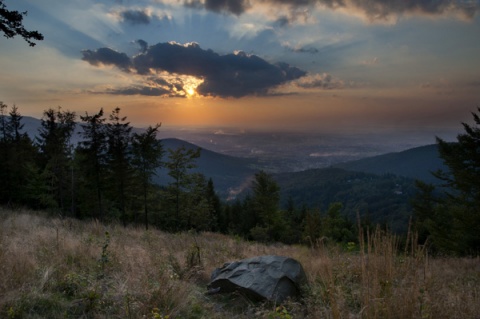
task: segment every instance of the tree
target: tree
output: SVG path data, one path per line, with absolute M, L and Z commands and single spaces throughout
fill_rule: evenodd
M 280 192 L 280 188 L 277 183 L 273 180 L 272 176 L 264 171 L 261 171 L 255 174 L 255 178 L 252 183 L 253 195 L 253 201 L 254 209 L 259 219 L 260 226 L 265 227 L 270 225 L 274 222 L 275 216 L 279 208 Z
M 477 254 L 480 250 L 480 209 L 480 116 L 472 111 L 475 126 L 462 123 L 465 133 L 458 134 L 456 143 L 449 143 L 437 137 L 437 144 L 440 157 L 442 158 L 447 169 L 438 171 L 433 174 L 444 183 L 440 189 L 442 195 L 435 197 L 432 186 L 419 184 L 420 194 L 414 202 L 414 212 L 416 220 L 424 236 L 428 236 L 437 251 L 460 254 Z M 430 214 L 425 210 L 430 209 Z
M 183 229 L 186 225 L 186 221 L 181 219 L 181 214 L 185 207 L 181 205 L 187 202 L 186 198 L 187 192 L 192 182 L 192 177 L 189 171 L 196 167 L 195 160 L 200 157 L 201 148 L 193 149 L 187 149 L 184 145 L 175 150 L 169 149 L 168 161 L 165 163 L 165 167 L 169 170 L 168 175 L 173 178 L 173 182 L 168 186 L 167 193 L 169 197 L 173 202 L 175 211 L 173 221 L 174 225 L 172 225 L 175 230 Z
M 23 126 L 22 122 L 22 117 L 15 104 L 11 109 L 7 117 L 6 113 L 7 105 L 0 101 L 0 123 L 1 127 L 0 150 L 0 181 L 0 202 L 5 203 L 10 203 L 25 204 L 27 200 L 26 187 L 31 177 L 27 169 L 27 165 L 34 165 L 34 160 L 37 156 L 37 151 L 27 133 L 21 133 Z
M 466 133 L 457 135 L 457 143 L 449 143 L 437 137 L 437 144 L 440 155 L 448 169 L 447 171 L 437 171 L 434 175 L 441 180 L 444 181 L 444 185 L 454 190 L 448 194 L 451 198 L 464 203 L 478 206 L 480 202 L 480 116 L 472 111 L 472 113 L 476 126 L 471 126 L 466 123 L 462 123 Z M 478 109 L 480 113 L 480 106 Z
M 162 162 L 161 162 L 164 151 L 161 141 L 157 140 L 156 135 L 161 124 L 157 124 L 154 126 L 149 126 L 143 134 L 134 133 L 132 139 L 132 149 L 133 159 L 132 163 L 140 180 L 143 195 L 144 217 L 145 227 L 148 231 L 148 205 L 147 200 L 148 190 L 151 184 L 151 179 L 156 173 L 156 169 L 161 166 Z
M 343 207 L 342 203 L 335 202 L 330 204 L 327 212 L 327 216 L 322 220 L 322 235 L 326 237 L 335 242 L 341 242 L 346 243 L 350 241 L 353 241 L 357 238 L 354 234 L 354 227 L 353 223 L 349 221 L 346 217 L 341 214 Z
M 72 146 L 70 140 L 76 125 L 75 120 L 76 116 L 74 112 L 64 111 L 59 107 L 56 109 L 49 109 L 44 112 L 41 122 L 41 126 L 37 140 L 39 144 L 40 154 L 40 165 L 43 170 L 48 170 L 52 174 L 44 174 L 50 177 L 48 181 L 56 203 L 62 214 L 65 214 L 66 199 L 66 195 L 70 185 L 70 175 L 72 160 Z
M 83 140 L 79 144 L 77 151 L 85 186 L 84 204 L 89 204 L 93 203 L 96 207 L 96 217 L 103 221 L 104 216 L 103 211 L 103 176 L 106 163 L 106 152 L 107 148 L 106 144 L 105 121 L 103 108 L 97 113 L 92 115 L 86 114 L 80 117 L 84 124 L 80 125 L 84 131 L 79 133 Z M 96 195 L 90 196 L 92 190 Z M 96 197 L 96 202 L 91 200 Z
M 128 182 L 131 176 L 130 152 L 131 132 L 132 128 L 129 122 L 126 122 L 126 117 L 120 117 L 120 108 L 116 107 L 112 112 L 109 117 L 110 122 L 106 125 L 107 148 L 109 175 L 113 192 L 114 203 L 118 203 L 121 214 L 121 219 L 125 227 L 127 222 L 126 201 Z
M 261 171 L 255 174 L 255 178 L 252 184 L 253 195 L 252 200 L 253 210 L 255 215 L 258 219 L 255 228 L 251 231 L 254 238 L 263 241 L 280 240 L 285 229 L 284 219 L 279 209 L 280 193 L 280 188 L 271 175 L 263 171 Z
M 205 197 L 208 203 L 210 220 L 211 220 L 210 226 L 211 228 L 209 230 L 217 232 L 220 231 L 224 231 L 227 229 L 221 229 L 220 226 L 225 225 L 225 221 L 223 213 L 219 196 L 216 194 L 213 181 L 211 178 L 208 180 Z
M 25 41 L 32 47 L 37 44 L 31 40 L 40 41 L 44 39 L 43 35 L 37 31 L 27 31 L 23 25 L 23 17 L 27 15 L 27 11 L 21 12 L 8 10 L 5 5 L 3 0 L 0 0 L 0 29 L 4 34 L 5 38 L 12 38 L 18 35 L 24 38 Z

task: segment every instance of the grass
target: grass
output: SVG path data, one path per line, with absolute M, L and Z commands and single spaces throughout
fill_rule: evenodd
M 476 258 L 429 257 L 413 238 L 406 249 L 398 251 L 399 240 L 395 236 L 379 231 L 370 234 L 358 245 L 344 249 L 319 242 L 312 247 L 260 244 L 214 233 L 193 234 L 189 233 L 170 234 L 155 230 L 146 231 L 139 227 L 124 227 L 114 224 L 106 226 L 94 221 L 87 222 L 70 219 L 57 219 L 26 211 L 0 209 L 0 318 L 262 318 L 480 318 L 480 259 Z M 293 257 L 302 263 L 310 283 L 301 300 L 291 300 L 280 306 L 269 303 L 253 303 L 241 295 L 206 295 L 206 285 L 213 270 L 226 262 L 266 254 L 273 254 Z

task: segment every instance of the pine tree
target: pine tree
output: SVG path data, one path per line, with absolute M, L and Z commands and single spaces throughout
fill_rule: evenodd
M 40 160 L 41 168 L 50 172 L 50 174 L 43 174 L 49 177 L 48 183 L 57 207 L 64 216 L 70 185 L 70 173 L 72 161 L 72 152 L 71 137 L 74 131 L 76 125 L 75 120 L 76 116 L 74 112 L 64 111 L 59 107 L 56 109 L 49 109 L 44 112 L 37 140 L 40 151 Z
M 134 133 L 132 139 L 132 149 L 133 159 L 132 163 L 139 178 L 141 186 L 143 199 L 144 215 L 145 228 L 148 230 L 149 223 L 148 218 L 148 203 L 147 198 L 149 189 L 151 186 L 151 179 L 156 174 L 156 170 L 162 165 L 162 157 L 164 153 L 163 147 L 160 140 L 155 137 L 161 124 L 157 124 L 154 126 L 149 126 L 143 134 Z
M 444 182 L 444 186 L 448 189 L 442 204 L 447 207 L 452 217 L 450 222 L 452 235 L 455 239 L 451 248 L 456 251 L 462 253 L 474 252 L 478 253 L 480 250 L 480 234 L 477 229 L 480 229 L 480 117 L 478 113 L 471 112 L 476 125 L 472 126 L 466 123 L 462 123 L 465 133 L 457 135 L 457 143 L 449 143 L 437 137 L 437 144 L 440 155 L 448 169 L 447 171 L 439 171 L 435 173 L 435 176 Z
M 33 165 L 35 158 L 37 158 L 37 151 L 28 135 L 20 131 L 23 130 L 22 117 L 15 104 L 11 109 L 7 117 L 6 112 L 7 107 L 4 103 L 0 102 L 0 123 L 1 127 L 0 150 L 0 181 L 0 202 L 5 203 L 28 204 L 25 188 L 29 181 L 30 175 L 26 167 L 29 164 Z
M 257 219 L 257 223 L 252 235 L 258 239 L 263 241 L 280 240 L 285 230 L 285 225 L 283 217 L 279 209 L 280 193 L 280 188 L 271 175 L 263 171 L 261 171 L 255 174 L 255 178 L 252 184 L 253 195 L 252 198 L 253 211 Z
M 447 169 L 438 171 L 433 174 L 444 183 L 438 190 L 443 194 L 436 196 L 433 186 L 421 183 L 417 185 L 420 191 L 413 203 L 415 217 L 417 226 L 422 236 L 430 239 L 434 250 L 441 252 L 460 254 L 477 254 L 480 250 L 480 208 L 480 116 L 473 111 L 474 126 L 462 122 L 465 132 L 457 135 L 457 142 L 451 144 L 437 137 L 437 144 L 439 153 Z
M 221 225 L 225 225 L 224 216 L 221 205 L 220 199 L 215 191 L 213 180 L 210 178 L 208 181 L 205 195 L 208 203 L 209 211 L 208 215 L 210 219 L 210 230 L 215 232 L 224 231 L 224 233 L 226 229 L 221 229 Z
M 81 125 L 83 131 L 79 133 L 83 140 L 79 144 L 77 148 L 77 154 L 82 178 L 83 176 L 82 187 L 82 201 L 84 205 L 93 205 L 96 213 L 92 215 L 102 221 L 104 219 L 103 202 L 104 191 L 103 188 L 104 172 L 106 164 L 106 154 L 107 146 L 106 142 L 105 121 L 103 108 L 97 113 L 92 115 L 86 114 L 80 117 L 84 124 Z
M 131 165 L 130 147 L 131 139 L 131 132 L 132 128 L 126 118 L 120 116 L 120 108 L 116 107 L 109 116 L 109 123 L 107 123 L 106 128 L 108 165 L 109 171 L 109 179 L 112 192 L 112 201 L 119 204 L 117 208 L 121 211 L 121 219 L 125 227 L 127 223 L 127 191 L 132 174 Z
M 174 208 L 173 225 L 169 226 L 176 230 L 185 229 L 187 225 L 187 221 L 186 218 L 182 218 L 185 210 L 186 206 L 184 205 L 187 201 L 188 190 L 192 182 L 192 177 L 189 171 L 196 167 L 195 160 L 200 157 L 201 148 L 193 149 L 187 149 L 184 145 L 175 150 L 168 149 L 168 160 L 165 164 L 165 166 L 168 170 L 168 175 L 173 178 L 173 182 L 168 185 L 167 192 L 167 196 L 173 204 Z

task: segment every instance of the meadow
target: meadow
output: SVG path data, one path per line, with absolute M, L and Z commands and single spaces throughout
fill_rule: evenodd
M 415 234 L 409 234 L 406 246 L 394 235 L 380 231 L 361 230 L 360 242 L 341 246 L 322 239 L 308 246 L 268 245 L 245 241 L 241 238 L 213 233 L 201 233 L 185 232 L 173 234 L 153 229 L 147 231 L 141 227 L 124 227 L 119 224 L 104 225 L 98 222 L 56 218 L 38 212 L 0 208 L 0 318 L 179 318 L 190 319 L 199 318 L 404 318 L 480 318 L 480 257 L 460 258 L 444 256 L 429 256 L 425 248 L 416 244 Z M 237 293 L 230 294 L 205 295 L 211 271 L 227 262 L 259 255 L 280 255 L 294 258 L 302 263 L 308 278 L 308 286 L 304 287 L 302 298 L 279 305 L 268 302 L 254 302 Z

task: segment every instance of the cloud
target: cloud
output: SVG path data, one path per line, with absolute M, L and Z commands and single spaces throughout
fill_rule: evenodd
M 250 9 L 254 10 L 256 5 L 265 4 L 275 6 L 284 6 L 292 10 L 309 7 L 319 6 L 335 10 L 338 9 L 354 14 L 359 12 L 366 16 L 370 21 L 388 20 L 393 17 L 408 14 L 433 15 L 441 15 L 451 13 L 459 13 L 468 18 L 473 18 L 479 11 L 479 4 L 478 0 L 394 0 L 387 1 L 383 0 L 203 0 L 185 0 L 184 4 L 217 12 L 223 12 L 240 15 Z M 289 20 L 283 17 L 278 21 L 284 25 L 288 24 Z
M 304 53 L 315 54 L 319 53 L 319 50 L 317 48 L 313 47 L 295 47 L 291 46 L 288 44 L 284 44 L 283 47 L 287 49 L 289 51 L 297 53 Z
M 197 8 L 201 8 L 203 7 L 209 11 L 218 12 L 233 13 L 231 14 L 239 15 L 245 12 L 250 6 L 249 2 L 246 0 L 203 0 L 205 1 L 197 0 L 184 0 L 184 4 L 189 7 Z
M 180 92 L 185 91 L 186 80 L 180 80 L 181 75 L 197 79 L 195 83 L 197 93 L 204 96 L 223 97 L 231 97 L 238 98 L 251 95 L 268 95 L 270 90 L 278 86 L 305 76 L 307 72 L 286 63 L 279 63 L 273 64 L 255 55 L 249 55 L 241 51 L 236 53 L 221 55 L 211 50 L 204 50 L 196 43 L 180 44 L 173 42 L 151 45 L 142 52 L 130 59 L 126 55 L 107 48 L 102 48 L 95 51 L 83 50 L 84 60 L 95 66 L 104 65 L 113 65 L 125 72 L 134 72 L 139 76 L 150 83 L 147 87 L 155 87 L 162 84 L 173 96 L 178 96 Z M 137 88 L 128 88 L 128 90 L 118 91 L 133 94 L 141 94 L 145 92 L 151 95 L 149 90 L 143 91 Z M 165 78 L 162 74 L 170 75 Z M 171 75 L 178 75 L 176 78 Z M 158 81 L 168 81 L 163 83 Z M 169 86 L 164 86 L 168 82 Z
M 160 87 L 136 86 L 131 86 L 133 87 L 128 87 L 117 89 L 108 89 L 105 93 L 116 95 L 134 95 L 155 96 L 161 96 L 170 95 L 171 91 Z
M 106 65 L 112 65 L 117 67 L 123 71 L 129 72 L 131 66 L 131 61 L 129 57 L 125 53 L 121 53 L 116 51 L 109 48 L 101 48 L 94 51 L 88 50 L 82 50 L 83 57 L 81 59 L 95 66 Z
M 146 25 L 150 24 L 151 20 L 151 17 L 149 13 L 145 10 L 126 10 L 119 13 L 120 16 L 123 21 L 132 25 Z
M 319 74 L 309 75 L 301 78 L 297 80 L 293 83 L 297 86 L 306 89 L 313 89 L 317 88 L 326 89 L 339 89 L 344 87 L 344 82 L 338 79 L 333 78 L 330 74 L 326 73 L 322 73 L 324 74 Z
M 134 42 L 137 43 L 140 47 L 140 51 L 141 53 L 145 53 L 147 51 L 148 47 L 148 43 L 145 41 L 141 39 L 139 39 Z
M 373 58 L 361 61 L 362 66 L 363 65 L 370 66 L 377 65 L 379 61 L 378 57 L 375 57 Z

